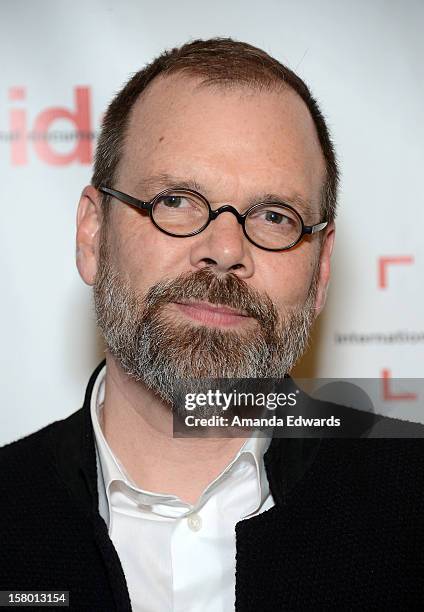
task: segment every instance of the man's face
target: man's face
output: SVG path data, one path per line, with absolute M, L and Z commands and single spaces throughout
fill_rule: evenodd
M 135 104 L 128 127 L 126 143 L 114 188 L 148 201 L 158 192 L 169 187 L 193 187 L 207 197 L 213 209 L 230 202 L 241 214 L 251 205 L 273 196 L 292 204 L 300 213 L 307 225 L 319 223 L 321 193 L 325 172 L 325 165 L 312 120 L 306 107 L 299 97 L 290 90 L 258 91 L 245 87 L 233 89 L 202 87 L 198 79 L 176 76 L 156 79 L 149 89 Z M 328 277 L 333 231 L 327 232 L 322 244 L 317 236 L 307 238 L 289 252 L 268 252 L 253 245 L 244 237 L 242 228 L 232 213 L 222 213 L 199 235 L 182 238 L 169 237 L 154 226 L 148 216 L 115 200 L 112 205 L 103 257 L 97 279 L 102 279 L 101 291 L 97 291 L 97 301 L 102 300 L 101 292 L 116 287 L 128 298 L 127 305 L 132 304 L 127 319 L 135 316 L 137 309 L 146 311 L 145 299 L 151 289 L 178 279 L 186 279 L 179 291 L 162 294 L 160 305 L 154 311 L 157 323 L 178 331 L 175 338 L 178 346 L 179 331 L 203 335 L 214 340 L 231 339 L 229 348 L 234 350 L 245 342 L 254 343 L 259 334 L 266 335 L 266 317 L 274 318 L 274 326 L 269 341 L 287 342 L 283 332 L 288 326 L 292 342 L 297 333 L 302 337 L 294 359 L 298 357 L 315 314 L 323 305 Z M 243 296 L 259 306 L 265 304 L 264 318 L 242 307 Z M 200 278 L 192 294 L 186 289 L 191 278 Z M 206 291 L 216 280 L 217 286 L 213 300 Z M 231 305 L 231 311 L 220 308 L 216 304 Z M 243 376 L 241 372 L 228 371 L 226 375 Z M 190 343 L 181 344 L 187 352 Z M 203 373 L 202 368 L 197 368 L 196 376 Z M 288 361 L 282 369 L 294 365 Z M 108 284 L 112 276 L 116 282 Z

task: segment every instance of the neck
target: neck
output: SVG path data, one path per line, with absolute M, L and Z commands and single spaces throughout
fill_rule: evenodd
M 110 448 L 138 487 L 152 492 L 176 495 L 186 502 L 194 504 L 208 484 L 214 480 L 230 462 L 246 440 L 238 438 L 174 438 L 172 413 L 169 406 L 141 383 L 133 380 L 126 374 L 111 355 L 107 353 L 106 360 L 107 365 L 106 374 L 102 430 Z

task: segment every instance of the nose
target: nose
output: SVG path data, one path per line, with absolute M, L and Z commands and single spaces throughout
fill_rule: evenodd
M 254 263 L 251 246 L 244 234 L 242 227 L 237 218 L 232 212 L 232 207 L 221 207 L 220 212 L 210 223 L 208 227 L 196 237 L 192 247 L 190 256 L 192 265 L 197 268 L 209 267 L 220 273 L 233 273 L 244 279 L 251 277 L 254 272 Z

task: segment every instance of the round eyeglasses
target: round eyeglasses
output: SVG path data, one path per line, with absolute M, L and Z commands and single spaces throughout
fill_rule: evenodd
M 270 251 L 282 251 L 290 249 L 299 243 L 305 235 L 313 234 L 322 230 L 327 226 L 328 220 L 311 226 L 305 225 L 299 213 L 290 204 L 266 202 L 255 204 L 242 214 L 237 211 L 233 206 L 226 204 L 216 210 L 212 210 L 208 200 L 198 192 L 186 189 L 167 189 L 159 193 L 147 202 L 139 200 L 132 196 L 102 185 L 99 189 L 102 193 L 112 196 L 125 203 L 137 208 L 148 212 L 152 221 L 157 228 L 166 234 L 175 237 L 187 237 L 196 235 L 203 231 L 220 213 L 229 212 L 235 215 L 238 221 L 242 226 L 244 234 L 251 243 L 262 249 Z

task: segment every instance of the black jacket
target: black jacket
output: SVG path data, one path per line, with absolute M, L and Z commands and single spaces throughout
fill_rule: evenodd
M 278 439 L 274 438 L 265 456 L 266 470 L 275 507 L 259 515 L 239 522 L 236 527 L 236 612 L 260 612 L 288 610 L 423 610 L 424 605 L 424 442 L 420 439 Z M 102 363 L 90 379 L 83 408 L 71 415 L 0 449 L 0 590 L 66 590 L 70 592 L 70 609 L 103 612 L 132 610 L 121 562 L 98 510 L 97 475 L 94 439 L 90 415 L 90 399 L 94 382 Z

